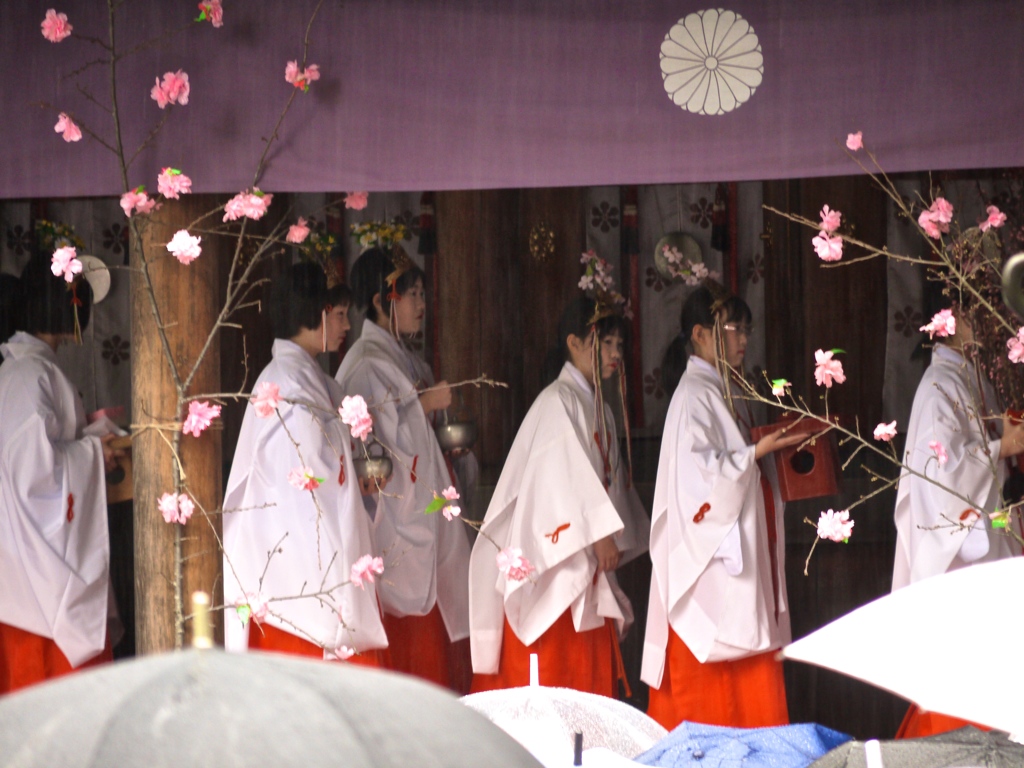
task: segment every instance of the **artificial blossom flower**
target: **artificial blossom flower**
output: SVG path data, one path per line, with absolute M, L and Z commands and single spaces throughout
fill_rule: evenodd
M 1006 344 L 1008 351 L 1008 357 L 1011 362 L 1018 363 L 1024 362 L 1024 325 L 1018 329 L 1016 336 L 1008 340 Z
M 264 418 L 272 416 L 281 401 L 279 386 L 271 382 L 261 382 L 257 387 L 257 391 L 250 399 L 258 418 Z
M 204 0 L 197 5 L 200 11 L 200 16 L 195 20 L 198 22 L 210 20 L 214 28 L 219 28 L 223 26 L 223 17 L 222 0 Z
M 384 565 L 381 557 L 375 557 L 369 554 L 365 554 L 352 564 L 350 571 L 350 579 L 353 584 L 365 589 L 363 582 L 374 583 L 374 575 L 381 575 L 384 571 Z
M 896 426 L 897 422 L 895 420 L 890 423 L 879 423 L 874 430 L 873 436 L 875 440 L 886 442 L 888 442 L 895 438 L 897 433 Z
M 927 332 L 930 338 L 938 337 L 943 338 L 955 335 L 956 331 L 956 320 L 950 309 L 944 309 L 934 315 L 931 321 L 918 329 L 922 332 Z
M 852 530 L 854 526 L 854 521 L 850 520 L 848 510 L 836 511 L 830 509 L 821 512 L 817 525 L 817 533 L 819 538 L 831 540 L 837 542 L 846 542 L 852 534 Z
M 948 462 L 948 455 L 942 443 L 938 441 L 931 441 L 928 445 L 929 449 L 933 451 L 938 463 L 938 467 L 942 467 Z
M 312 469 L 308 467 L 302 467 L 289 470 L 288 479 L 289 484 L 299 490 L 307 490 L 312 491 L 319 487 L 323 480 L 322 478 L 315 477 Z
M 934 200 L 928 210 L 924 211 L 919 215 L 918 222 L 919 226 L 925 231 L 926 235 L 934 239 L 939 239 L 943 233 L 949 233 L 949 225 L 952 220 L 953 207 L 948 201 L 940 197 Z
M 194 510 L 194 504 L 190 498 L 184 493 L 177 495 L 173 493 L 164 493 L 158 500 L 158 507 L 166 523 L 176 523 L 184 525 L 192 515 Z
M 852 151 L 857 151 L 863 148 L 863 138 L 862 131 L 848 134 L 846 141 L 846 147 Z
M 56 276 L 62 276 L 68 284 L 73 281 L 75 275 L 81 273 L 83 268 L 81 261 L 76 257 L 76 247 L 67 246 L 56 249 L 51 259 L 51 271 Z
M 63 139 L 67 142 L 76 142 L 82 139 L 82 133 L 80 129 L 70 116 L 62 112 L 58 115 L 58 120 L 54 127 L 54 132 L 62 134 Z
M 981 232 L 985 232 L 990 228 L 998 228 L 1004 225 L 1007 219 L 1006 215 L 995 206 L 990 205 L 986 209 L 987 218 L 978 225 Z
M 66 13 L 57 13 L 55 9 L 51 8 L 46 11 L 45 17 L 41 24 L 41 31 L 43 36 L 49 41 L 53 43 L 59 43 L 71 34 L 73 27 L 68 21 Z
M 771 380 L 772 391 L 772 395 L 781 398 L 786 394 L 786 389 L 791 387 L 791 384 L 788 380 L 784 379 Z
M 180 230 L 175 233 L 172 239 L 166 246 L 167 250 L 184 265 L 188 265 L 200 255 L 202 250 L 199 244 L 202 239 L 198 236 L 191 236 L 187 230 Z
M 839 235 L 831 236 L 828 231 L 823 229 L 812 239 L 812 243 L 818 256 L 822 261 L 831 262 L 839 261 L 842 257 L 843 245 L 843 240 Z
M 293 84 L 296 88 L 300 88 L 304 92 L 308 92 L 310 83 L 314 82 L 320 78 L 319 67 L 317 64 L 311 64 L 302 71 L 299 71 L 297 61 L 289 61 L 286 66 L 285 75 L 286 82 Z
M 168 167 L 163 169 L 158 176 L 158 189 L 159 193 L 170 199 L 179 199 L 179 195 L 191 193 L 191 179 L 185 175 L 178 169 Z
M 145 186 L 141 185 L 134 189 L 123 194 L 120 199 L 120 205 L 124 211 L 127 217 L 131 217 L 133 210 L 138 213 L 143 214 L 147 214 L 153 210 L 157 205 L 156 201 L 150 199 L 145 191 Z
M 507 547 L 496 554 L 496 562 L 500 573 L 504 574 L 513 581 L 522 581 L 528 578 L 535 568 L 522 554 L 521 548 Z
M 244 627 L 250 619 L 254 619 L 258 622 L 262 622 L 266 617 L 269 608 L 266 599 L 259 593 L 252 593 L 246 592 L 244 597 L 237 598 L 235 602 L 235 609 Z
M 176 72 L 166 72 L 163 76 L 162 83 L 159 77 L 155 78 L 156 85 L 151 89 L 151 96 L 157 103 L 161 110 L 170 104 L 187 105 L 190 91 L 188 76 L 182 69 Z
M 372 430 L 373 420 L 369 414 L 366 402 L 361 395 L 345 396 L 338 410 L 342 422 L 349 426 L 353 437 L 358 438 L 365 442 Z
M 353 210 L 362 210 L 366 208 L 368 203 L 368 192 L 362 191 L 358 192 L 347 192 L 345 199 L 345 208 Z
M 329 652 L 325 657 L 326 660 L 333 660 L 346 661 L 355 655 L 355 649 L 343 644 Z
M 815 353 L 815 359 L 816 363 L 815 372 L 815 378 L 817 385 L 831 388 L 833 382 L 841 384 L 845 382 L 845 375 L 840 361 L 833 358 L 835 350 L 825 351 L 819 349 Z
M 442 510 L 443 514 L 448 521 L 452 521 L 454 517 L 458 517 L 461 513 L 461 509 L 458 505 L 452 504 L 447 504 Z M 460 495 L 454 486 L 450 486 L 441 492 L 442 497 L 449 501 L 455 501 L 460 499 Z
M 221 412 L 221 405 L 212 405 L 207 401 L 200 401 L 194 400 L 189 402 L 189 411 L 182 428 L 183 433 L 199 437 L 202 432 L 211 425 L 213 419 L 218 417 Z
M 237 220 L 242 217 L 258 220 L 265 214 L 272 201 L 273 194 L 264 193 L 257 188 L 251 190 L 240 192 L 225 204 L 224 222 Z
M 286 238 L 287 242 L 298 244 L 304 241 L 309 235 L 310 229 L 307 225 L 307 221 L 304 217 L 299 217 L 296 224 L 290 226 Z
M 825 205 L 820 212 L 821 222 L 821 229 L 828 234 L 832 234 L 838 229 L 841 224 L 841 212 L 835 210 L 831 210 L 828 205 Z

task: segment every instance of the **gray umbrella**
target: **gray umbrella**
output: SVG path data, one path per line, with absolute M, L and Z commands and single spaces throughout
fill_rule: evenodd
M 34 687 L 0 700 L 0 766 L 155 768 L 205 766 L 258 768 L 265 766 L 416 768 L 476 766 L 529 768 L 540 765 L 506 733 L 444 690 L 405 676 L 341 664 L 325 663 L 272 654 L 230 654 L 217 650 L 189 650 L 114 664 Z
M 1005 733 L 996 731 L 987 732 L 971 726 L 924 738 L 880 742 L 882 760 L 886 768 L 957 768 L 961 767 L 988 768 L 1019 768 L 1024 765 L 1024 746 L 1009 739 Z M 812 764 L 808 768 L 867 768 L 864 742 L 850 741 L 831 751 Z

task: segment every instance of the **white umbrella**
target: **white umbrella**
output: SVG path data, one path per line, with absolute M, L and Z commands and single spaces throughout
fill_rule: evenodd
M 1024 665 L 1021 661 L 1019 645 L 1024 635 L 1024 618 L 1020 592 L 1024 585 L 1024 558 L 1012 558 L 965 568 L 917 582 L 859 608 L 784 648 L 784 657 L 832 669 L 873 684 L 917 703 L 922 709 L 957 717 L 1024 736 Z

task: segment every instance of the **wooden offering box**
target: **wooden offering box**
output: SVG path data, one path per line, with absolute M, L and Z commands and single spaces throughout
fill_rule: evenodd
M 828 428 L 828 424 L 824 419 L 790 417 L 768 425 L 752 428 L 750 437 L 755 443 L 763 437 L 783 427 L 789 427 L 787 434 L 794 432 L 807 435 L 809 442 L 782 449 L 774 453 L 782 500 L 787 502 L 832 495 L 838 492 L 841 473 L 835 433 L 831 431 L 815 439 L 814 435 Z M 838 417 L 832 416 L 829 420 L 833 423 L 838 423 Z

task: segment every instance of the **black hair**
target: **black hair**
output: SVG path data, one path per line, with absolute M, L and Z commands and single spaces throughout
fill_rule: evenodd
M 716 318 L 712 310 L 717 300 L 709 288 L 702 285 L 689 295 L 683 305 L 680 317 L 681 332 L 670 345 L 663 358 L 661 368 L 661 381 L 663 389 L 669 393 L 674 392 L 685 370 L 689 353 L 693 329 L 698 325 L 710 328 L 714 327 Z M 725 322 L 752 323 L 752 312 L 748 304 L 738 296 L 730 294 L 721 304 Z
M 89 322 L 93 297 L 92 289 L 87 280 L 80 276 L 72 283 L 67 283 L 62 276 L 56 276 L 52 273 L 50 260 L 39 255 L 30 259 L 23 272 L 20 280 L 21 306 L 19 329 L 31 334 L 44 334 L 69 335 L 75 333 L 75 311 L 77 298 L 77 314 L 80 329 L 84 330 Z
M 303 328 L 314 330 L 320 327 L 322 320 L 322 314 L 328 303 L 328 291 L 324 271 L 319 265 L 311 262 L 301 262 L 289 266 L 280 277 L 272 283 L 269 305 L 269 313 L 272 331 L 275 338 L 290 339 L 297 335 Z
M 22 318 L 21 313 L 21 282 L 16 276 L 0 272 L 0 343 L 6 341 L 16 330 Z
M 327 290 L 327 306 L 332 308 L 338 306 L 344 305 L 351 306 L 353 299 L 351 288 L 344 284 L 340 283 Z
M 373 297 L 379 293 L 384 313 L 390 313 L 390 301 L 387 297 L 390 291 L 385 279 L 395 271 L 395 265 L 389 256 L 379 247 L 373 247 L 362 253 L 354 263 L 351 272 L 351 285 L 353 297 L 357 308 L 365 313 L 367 321 L 377 322 L 378 314 L 373 304 Z M 419 279 L 426 286 L 426 275 L 422 269 L 415 265 L 403 273 L 396 281 L 395 289 L 400 296 L 405 294 Z
M 595 300 L 585 296 L 577 296 L 567 305 L 560 318 L 557 329 L 556 342 L 546 357 L 544 365 L 544 373 L 545 381 L 550 382 L 557 378 L 564 364 L 570 357 L 567 341 L 569 335 L 574 335 L 581 339 L 586 339 L 593 325 L 592 321 L 596 308 Z M 617 332 L 623 340 L 624 344 L 628 344 L 628 326 L 624 318 L 618 314 L 610 314 L 599 319 L 596 324 L 597 342 Z

